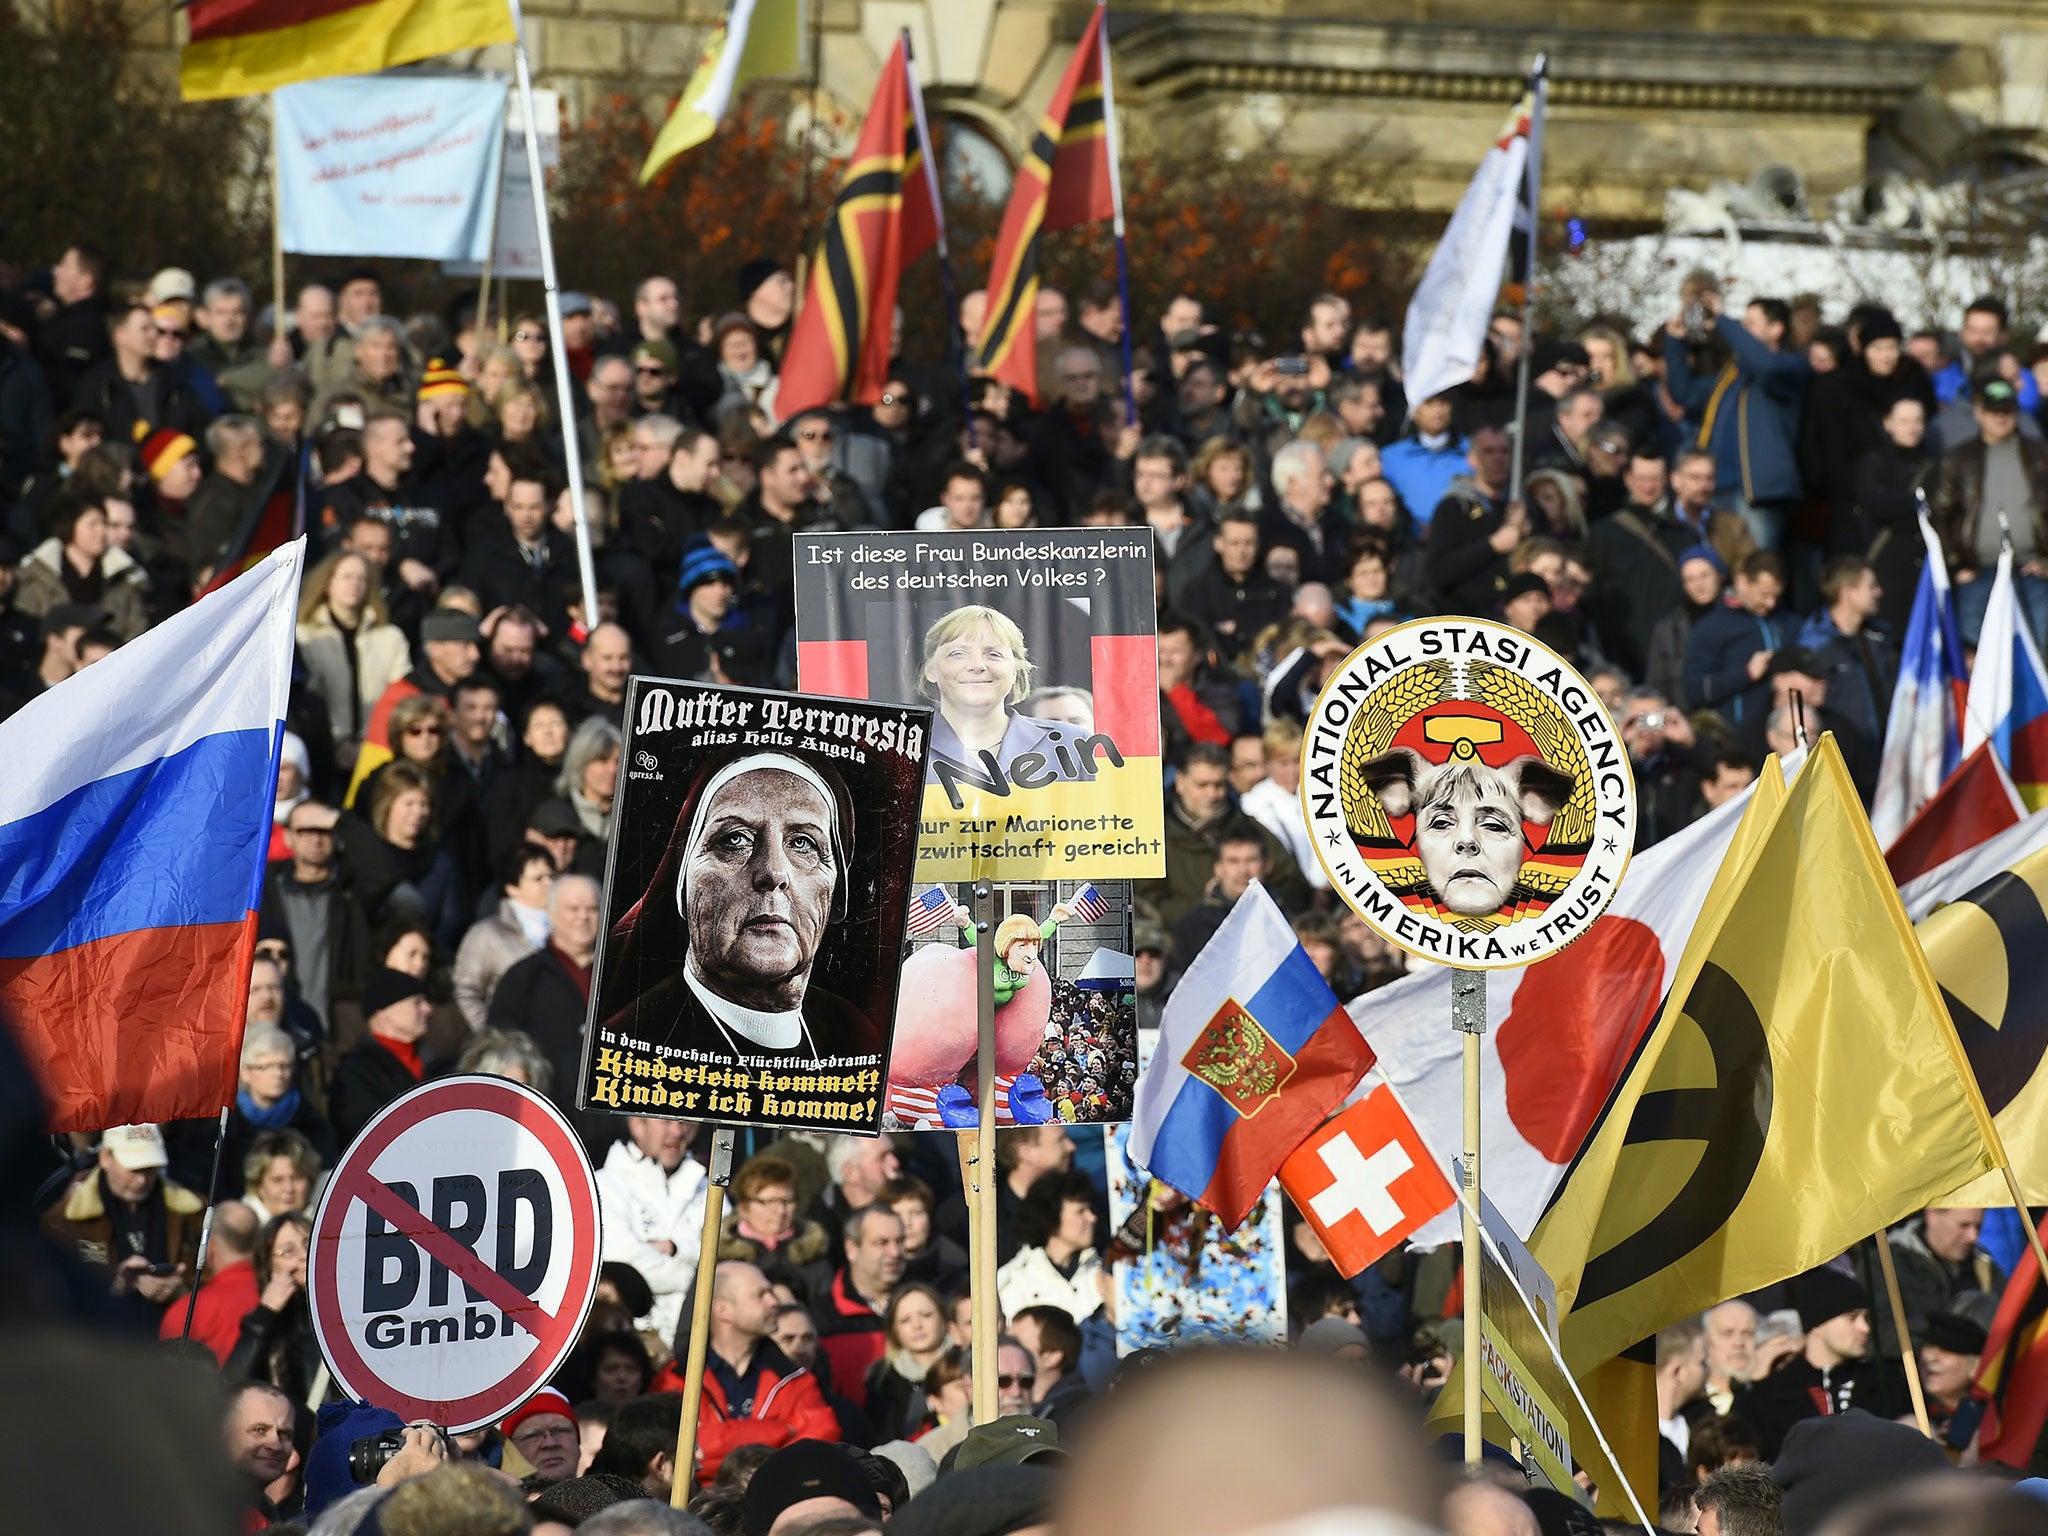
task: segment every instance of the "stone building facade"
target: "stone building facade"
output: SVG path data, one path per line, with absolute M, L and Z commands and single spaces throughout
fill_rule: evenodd
M 1548 186 L 1593 218 L 1656 219 L 1667 186 L 1746 179 L 1763 164 L 1784 163 L 1802 174 L 1817 201 L 1886 168 L 1934 181 L 1971 167 L 1997 179 L 2048 168 L 2048 2 L 2036 0 L 1510 0 L 1119 0 L 1110 13 L 1119 105 L 1136 141 L 1147 131 L 1203 134 L 1228 154 L 1281 132 L 1291 152 L 1310 157 L 1358 150 L 1402 161 L 1422 209 L 1449 208 L 1502 121 L 1532 56 L 1549 53 L 1553 82 Z M 823 114 L 850 128 L 899 29 L 909 28 L 933 106 L 971 164 L 992 164 L 1019 152 L 1086 18 L 1087 0 L 806 0 L 806 55 L 814 41 Z M 728 0 L 524 0 L 538 78 L 563 90 L 573 119 L 623 89 L 656 113 L 692 71 Z M 150 6 L 161 48 L 173 44 L 168 7 Z M 510 68 L 492 49 L 470 63 Z

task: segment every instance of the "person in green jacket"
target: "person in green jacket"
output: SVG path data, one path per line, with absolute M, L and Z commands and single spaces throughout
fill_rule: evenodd
M 1035 923 L 1029 916 L 1017 912 L 997 926 L 994 945 L 994 997 L 997 1008 L 1006 1004 L 1027 985 L 1037 967 L 1042 946 L 1071 914 L 1071 908 L 1063 902 L 1054 906 L 1043 924 Z M 955 904 L 961 948 L 974 949 L 976 936 L 973 917 L 967 906 Z

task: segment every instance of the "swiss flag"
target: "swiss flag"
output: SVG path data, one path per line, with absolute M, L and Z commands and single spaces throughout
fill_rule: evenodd
M 1321 1126 L 1284 1161 L 1278 1174 L 1281 1185 L 1313 1227 L 1341 1275 L 1354 1276 L 1455 1203 L 1456 1194 L 1391 1089 L 1383 1085 Z

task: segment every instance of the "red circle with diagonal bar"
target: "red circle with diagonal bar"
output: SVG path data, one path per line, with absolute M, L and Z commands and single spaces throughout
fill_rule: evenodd
M 495 1077 L 458 1077 L 423 1084 L 399 1098 L 372 1119 L 335 1168 L 316 1210 L 308 1288 L 317 1338 L 336 1379 L 353 1397 L 460 1432 L 496 1422 L 545 1383 L 572 1350 L 596 1292 L 601 1228 L 594 1175 L 581 1143 L 557 1108 L 523 1084 Z

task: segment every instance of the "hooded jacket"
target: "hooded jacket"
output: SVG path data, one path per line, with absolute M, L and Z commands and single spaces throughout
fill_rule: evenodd
M 99 562 L 103 583 L 100 605 L 107 611 L 110 626 L 126 641 L 135 639 L 150 625 L 147 604 L 148 579 L 142 567 L 123 550 L 110 546 Z M 71 601 L 62 573 L 62 542 L 53 536 L 40 542 L 18 568 L 14 606 L 20 611 L 37 617 Z

